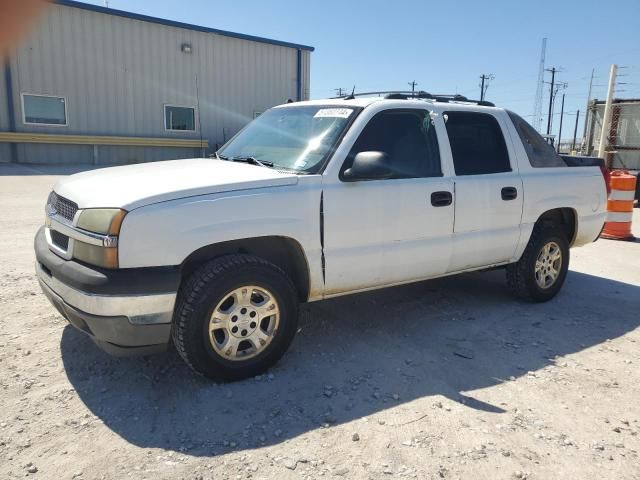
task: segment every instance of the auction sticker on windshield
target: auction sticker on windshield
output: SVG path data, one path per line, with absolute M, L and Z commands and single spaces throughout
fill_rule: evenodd
M 314 116 L 314 118 L 330 117 L 343 118 L 348 118 L 353 110 L 346 108 L 327 108 L 318 110 Z

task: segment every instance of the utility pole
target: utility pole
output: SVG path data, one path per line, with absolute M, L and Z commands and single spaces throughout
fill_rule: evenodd
M 591 98 L 592 90 L 594 75 L 594 70 L 596 69 L 592 69 L 589 85 L 588 95 L 586 109 L 583 133 L 583 139 L 586 139 L 587 131 L 587 120 L 589 116 L 589 109 Z
M 617 71 L 617 65 L 612 63 L 610 73 L 607 97 L 602 122 L 602 127 L 598 152 L 598 157 L 603 158 L 605 153 L 605 150 L 608 145 L 608 132 L 611 115 L 613 95 L 615 87 Z
M 489 81 L 494 79 L 495 78 L 493 74 L 482 74 L 480 77 L 481 81 L 480 88 L 481 90 L 480 101 L 483 101 L 485 98 L 486 91 L 488 88 L 488 83 Z M 486 82 L 486 88 L 485 85 L 485 80 Z
M 557 148 L 557 152 L 560 153 L 560 148 L 562 129 L 563 120 L 564 106 L 565 99 L 565 95 L 563 92 L 562 99 L 561 110 L 560 117 L 560 121 L 558 137 Z
M 550 91 L 550 95 L 548 113 L 547 130 L 546 132 L 549 136 L 551 127 L 552 109 L 553 102 L 554 96 L 554 90 L 555 74 L 557 70 L 554 66 L 550 69 L 546 69 L 546 71 L 550 71 L 552 75 L 551 82 Z
M 339 87 L 339 88 L 334 89 L 336 93 L 337 97 L 342 97 L 345 93 L 343 88 Z
M 551 122 L 550 130 L 552 131 L 553 130 L 555 110 L 555 102 L 557 98 L 559 91 L 562 90 L 566 89 L 569 85 L 565 82 L 556 82 L 552 93 L 552 99 L 551 120 L 550 124 Z
M 577 110 L 576 115 L 576 117 L 574 131 L 572 146 L 571 150 L 574 151 L 575 149 L 576 140 L 577 134 L 578 123 L 580 114 L 580 110 Z
M 415 86 L 419 84 L 414 80 L 415 81 L 409 82 L 408 81 L 408 85 L 412 86 L 411 87 L 412 97 L 414 96 L 415 90 Z

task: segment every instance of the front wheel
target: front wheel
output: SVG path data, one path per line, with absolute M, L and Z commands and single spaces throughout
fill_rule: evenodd
M 194 272 L 181 287 L 174 317 L 173 336 L 177 351 L 191 368 L 204 376 L 218 380 L 238 380 L 262 373 L 278 361 L 290 344 L 297 329 L 297 299 L 294 288 L 288 276 L 278 267 L 258 257 L 247 255 L 230 255 L 210 261 Z
M 527 300 L 537 302 L 544 302 L 553 298 L 560 290 L 565 280 L 569 264 L 569 246 L 564 231 L 556 225 L 537 225 L 534 229 L 528 244 L 520 260 L 516 263 L 509 265 L 506 270 L 508 287 L 514 295 Z

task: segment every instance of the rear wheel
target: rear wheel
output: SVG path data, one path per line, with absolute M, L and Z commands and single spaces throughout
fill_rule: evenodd
M 552 299 L 561 289 L 567 274 L 569 262 L 569 247 L 564 230 L 553 224 L 541 224 L 535 226 L 528 244 L 520 260 L 516 263 L 509 265 L 506 270 L 508 287 L 514 295 L 527 300 L 537 302 L 543 302 Z
M 190 276 L 181 288 L 174 318 L 173 339 L 179 354 L 193 370 L 207 377 L 219 380 L 238 380 L 262 373 L 278 361 L 290 345 L 297 327 L 297 301 L 294 288 L 286 273 L 276 266 L 258 257 L 247 255 L 230 255 L 208 262 Z

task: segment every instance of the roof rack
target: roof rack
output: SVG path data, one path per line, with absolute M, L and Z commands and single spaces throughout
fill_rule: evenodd
M 447 103 L 452 102 L 473 103 L 482 106 L 486 106 L 495 107 L 494 103 L 482 100 L 474 100 L 458 94 L 433 94 L 423 91 L 409 91 L 396 90 L 392 91 L 377 91 L 356 93 L 352 93 L 348 95 L 331 98 L 338 99 L 351 100 L 357 97 L 377 95 L 380 96 L 384 95 L 384 99 L 425 99 Z

